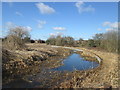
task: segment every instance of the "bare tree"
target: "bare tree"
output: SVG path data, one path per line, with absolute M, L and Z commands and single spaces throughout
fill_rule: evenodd
M 104 48 L 111 52 L 118 52 L 118 31 L 108 31 L 110 32 L 106 32 L 103 36 L 103 41 L 105 42 L 101 43 L 104 45 Z
M 29 33 L 27 29 L 27 28 L 19 26 L 11 28 L 10 28 L 7 36 L 3 43 L 3 45 L 4 47 L 12 50 L 15 49 L 23 49 L 25 46 L 24 42 L 25 44 L 24 39 L 27 37 L 29 37 Z
M 16 26 L 18 27 L 10 28 L 10 29 L 8 33 L 8 35 L 12 36 L 10 35 L 18 37 L 22 39 L 26 38 L 24 37 L 29 37 L 29 33 L 27 29 L 27 28 L 20 26 Z

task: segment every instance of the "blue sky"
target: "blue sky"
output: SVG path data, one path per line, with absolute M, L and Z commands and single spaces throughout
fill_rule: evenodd
M 99 33 L 105 32 L 112 29 L 111 28 L 117 27 L 116 26 L 118 19 L 118 6 L 117 2 L 40 2 L 42 3 L 34 2 L 20 2 L 12 3 L 14 2 L 10 3 L 3 3 L 2 6 L 2 18 L 3 32 L 3 36 L 5 36 L 8 29 L 8 27 L 15 25 L 26 27 L 29 31 L 32 39 L 42 39 L 46 40 L 49 36 L 53 35 L 53 36 L 57 35 L 70 36 L 74 37 L 75 39 L 84 38 L 82 39 L 87 39 L 91 38 L 94 34 Z

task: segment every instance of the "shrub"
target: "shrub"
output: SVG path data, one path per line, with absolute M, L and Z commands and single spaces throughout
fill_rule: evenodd
M 10 28 L 8 34 L 4 40 L 3 43 L 3 47 L 4 47 L 11 50 L 20 49 L 24 49 L 25 47 L 25 40 L 24 42 L 25 38 L 26 38 L 30 35 L 29 34 L 27 30 L 23 27 L 18 26 L 16 27 Z

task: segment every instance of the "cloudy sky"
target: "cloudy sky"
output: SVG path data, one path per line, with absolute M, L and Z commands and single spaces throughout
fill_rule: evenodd
M 46 40 L 49 36 L 54 35 L 72 36 L 73 37 L 76 39 L 82 38 L 84 39 L 88 39 L 92 37 L 95 33 L 100 33 L 112 30 L 117 28 L 118 14 L 118 4 L 114 2 L 47 2 L 43 2 L 39 3 L 35 2 L 27 2 L 5 3 L 5 1 L 2 5 L 2 23 L 3 36 L 5 36 L 7 32 L 8 28 L 9 28 L 16 25 L 25 27 L 30 33 L 32 39 L 42 39 Z

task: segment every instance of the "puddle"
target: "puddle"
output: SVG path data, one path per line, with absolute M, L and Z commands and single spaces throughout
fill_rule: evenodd
M 98 66 L 99 64 L 98 63 L 93 61 L 92 63 L 92 61 L 88 61 L 81 57 L 80 54 L 74 53 L 73 53 L 65 59 L 63 60 L 63 64 L 65 65 L 55 68 L 51 69 L 53 70 L 62 71 L 68 70 L 66 71 L 80 70 L 85 70 L 92 69 Z

